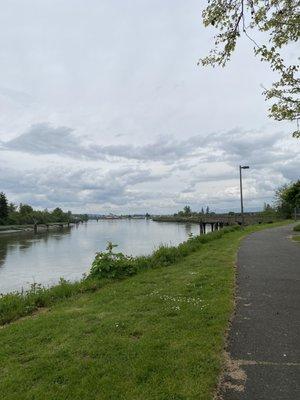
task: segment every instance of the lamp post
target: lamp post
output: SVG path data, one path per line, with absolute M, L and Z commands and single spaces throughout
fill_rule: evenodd
M 249 169 L 249 166 L 243 166 L 239 165 L 240 184 L 240 195 L 241 207 L 241 211 L 242 227 L 244 226 L 244 214 L 243 203 L 243 199 L 242 182 L 242 169 Z

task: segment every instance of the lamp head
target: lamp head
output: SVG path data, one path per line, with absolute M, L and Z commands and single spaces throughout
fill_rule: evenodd
M 251 167 L 247 166 L 241 166 L 242 169 L 249 169 Z

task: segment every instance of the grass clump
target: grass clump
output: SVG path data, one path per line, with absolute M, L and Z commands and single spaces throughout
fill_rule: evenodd
M 64 279 L 60 279 L 60 283 L 52 287 L 48 288 L 36 283 L 32 284 L 29 290 L 25 292 L 14 292 L 0 295 L 0 325 L 3 325 L 22 317 L 29 315 L 33 313 L 42 307 L 48 307 L 61 300 L 66 299 L 79 293 L 92 292 L 103 286 L 105 282 L 98 279 L 85 278 L 80 281 L 72 283 Z

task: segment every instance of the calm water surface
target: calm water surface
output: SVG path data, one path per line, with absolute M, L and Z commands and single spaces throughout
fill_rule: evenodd
M 190 233 L 199 234 L 199 226 L 194 224 L 159 223 L 144 220 L 102 220 L 98 222 L 92 221 L 78 226 L 35 235 L 31 233 L 17 233 L 6 235 L 0 233 L 0 293 L 5 293 L 15 290 L 27 289 L 31 283 L 37 282 L 46 285 L 53 285 L 62 277 L 69 280 L 75 280 L 81 278 L 89 269 L 96 252 L 104 250 L 108 241 L 118 244 L 118 250 L 130 255 L 145 255 L 150 253 L 161 244 L 177 244 L 187 239 Z

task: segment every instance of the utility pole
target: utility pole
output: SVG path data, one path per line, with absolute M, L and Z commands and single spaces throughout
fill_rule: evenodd
M 242 180 L 242 169 L 249 169 L 249 166 L 243 166 L 239 165 L 239 169 L 240 183 L 240 197 L 241 207 L 241 211 L 242 227 L 244 227 L 244 214 L 243 201 L 243 197 Z

